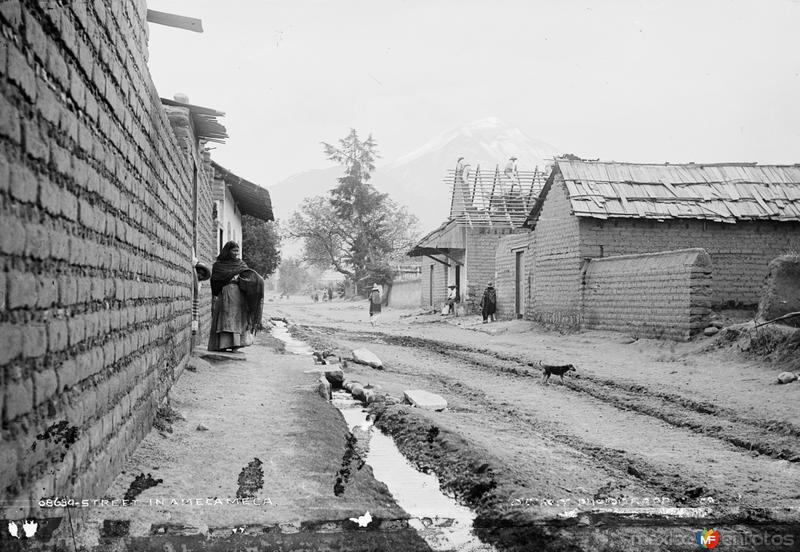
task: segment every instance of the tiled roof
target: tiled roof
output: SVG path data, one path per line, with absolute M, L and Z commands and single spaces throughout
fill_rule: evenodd
M 729 222 L 748 220 L 800 221 L 800 165 L 774 166 L 751 164 L 696 164 L 670 165 L 575 161 L 558 159 L 555 168 L 563 175 L 573 212 L 577 216 L 599 218 L 621 217 L 654 219 L 689 218 Z M 531 222 L 540 207 L 537 203 L 526 222 Z

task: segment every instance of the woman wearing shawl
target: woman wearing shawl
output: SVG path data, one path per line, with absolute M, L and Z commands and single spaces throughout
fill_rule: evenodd
M 224 246 L 212 268 L 211 285 L 213 298 L 211 326 L 208 347 L 209 351 L 235 350 L 245 346 L 245 332 L 254 332 L 261 327 L 261 314 L 263 302 L 263 279 L 248 267 L 246 263 L 239 258 L 240 248 L 236 242 L 230 240 Z

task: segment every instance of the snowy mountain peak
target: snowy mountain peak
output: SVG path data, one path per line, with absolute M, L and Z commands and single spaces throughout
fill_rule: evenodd
M 479 163 L 485 166 L 503 162 L 513 155 L 519 158 L 519 168 L 532 168 L 537 165 L 543 165 L 546 161 L 559 153 L 557 149 L 549 144 L 531 138 L 522 131 L 497 117 L 486 117 L 446 131 L 417 149 L 383 166 L 384 170 L 393 171 L 423 158 L 433 157 L 441 162 L 451 157 L 446 166 L 454 165 L 457 158 L 463 155 L 468 162 L 474 165 Z

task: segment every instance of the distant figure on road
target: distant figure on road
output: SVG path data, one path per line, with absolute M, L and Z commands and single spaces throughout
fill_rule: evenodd
M 509 160 L 504 169 L 504 174 L 511 182 L 511 191 L 514 192 L 515 185 L 521 189 L 516 161 L 517 161 L 517 157 L 512 156 Z
M 457 302 L 457 292 L 455 284 L 448 285 L 448 293 L 447 297 L 446 304 L 448 308 L 448 314 L 452 314 L 457 316 L 456 304 Z
M 482 297 L 480 305 L 482 310 L 483 323 L 485 324 L 489 319 L 493 322 L 496 321 L 495 315 L 497 302 L 496 292 L 491 281 L 489 281 Z
M 374 327 L 377 323 L 381 313 L 381 304 L 382 300 L 381 293 L 381 288 L 376 282 L 372 288 L 369 295 L 369 306 L 370 324 Z

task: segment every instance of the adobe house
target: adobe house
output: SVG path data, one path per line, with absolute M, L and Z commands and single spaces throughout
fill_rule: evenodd
M 531 319 L 573 327 L 583 326 L 588 293 L 587 272 L 592 260 L 623 256 L 618 265 L 603 264 L 605 272 L 640 262 L 649 266 L 660 263 L 662 278 L 680 261 L 690 279 L 710 270 L 709 306 L 737 305 L 750 306 L 757 304 L 771 258 L 800 249 L 800 166 L 760 166 L 756 164 L 638 164 L 557 159 L 553 170 L 523 226 L 534 230 L 526 236 L 507 237 L 498 247 L 499 296 L 507 301 L 500 306 L 504 317 L 512 317 L 518 312 Z M 638 277 L 635 271 L 615 284 L 620 292 Z M 664 257 L 654 261 L 652 253 L 673 252 L 678 256 L 669 263 Z M 700 247 L 708 254 L 710 266 L 704 268 L 704 256 L 684 251 Z M 516 312 L 507 304 L 510 296 L 523 306 Z M 682 290 L 665 280 L 662 292 Z
M 236 175 L 229 170 L 212 161 L 213 176 L 212 193 L 214 204 L 213 216 L 216 239 L 217 254 L 228 241 L 237 241 L 241 246 L 242 234 L 242 215 L 248 215 L 263 221 L 273 221 L 274 219 L 269 192 L 266 189 Z
M 517 179 L 511 180 L 496 167 L 492 170 L 481 170 L 479 165 L 473 173 L 449 170 L 444 181 L 452 188 L 451 208 L 447 220 L 420 240 L 407 255 L 421 258 L 421 289 L 420 306 L 439 310 L 446 299 L 448 285 L 452 284 L 456 286 L 458 300 L 466 313 L 476 312 L 485 286 L 495 275 L 495 252 L 500 238 L 518 231 L 544 183 L 545 174 L 539 171 L 519 171 Z

